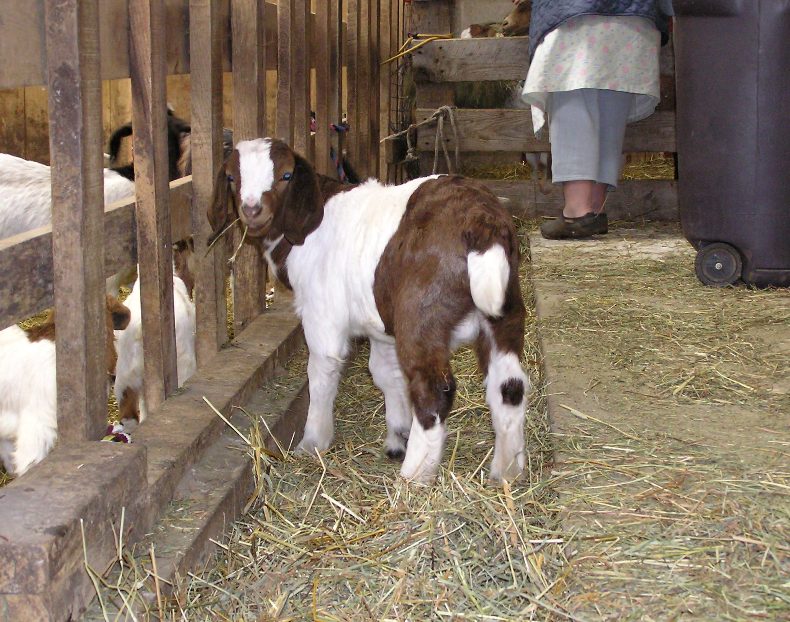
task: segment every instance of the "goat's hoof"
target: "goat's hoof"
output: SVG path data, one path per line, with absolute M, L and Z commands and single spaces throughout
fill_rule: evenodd
M 325 452 L 328 448 L 328 443 L 326 444 L 313 441 L 308 441 L 302 440 L 295 449 L 295 454 L 306 455 L 316 457 L 317 454 Z
M 387 457 L 391 460 L 399 462 L 403 462 L 405 457 L 406 453 L 405 449 L 397 448 L 387 448 L 385 451 Z

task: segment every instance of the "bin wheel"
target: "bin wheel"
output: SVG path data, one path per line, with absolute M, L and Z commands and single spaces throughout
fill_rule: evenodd
M 729 244 L 717 242 L 705 246 L 698 251 L 695 263 L 696 275 L 703 284 L 715 287 L 723 287 L 734 284 L 741 278 L 742 270 L 742 260 L 739 252 Z

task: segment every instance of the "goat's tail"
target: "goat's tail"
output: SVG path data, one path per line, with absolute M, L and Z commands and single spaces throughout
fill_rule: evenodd
M 467 267 L 470 283 L 470 290 L 473 301 L 476 307 L 489 317 L 499 317 L 503 315 L 503 310 L 510 274 L 510 267 L 507 255 L 502 245 L 496 243 L 484 252 L 472 251 L 467 255 Z

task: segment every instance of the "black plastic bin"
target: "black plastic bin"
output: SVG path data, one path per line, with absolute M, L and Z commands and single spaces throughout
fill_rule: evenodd
M 704 284 L 722 286 L 742 281 L 755 286 L 790 286 L 790 3 L 786 0 L 674 0 L 676 17 L 674 31 L 677 95 L 677 133 L 679 213 L 684 235 L 697 250 L 696 273 Z

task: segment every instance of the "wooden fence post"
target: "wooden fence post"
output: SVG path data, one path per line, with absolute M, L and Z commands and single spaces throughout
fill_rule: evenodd
M 359 82 L 358 77 L 360 64 L 360 3 L 367 0 L 346 0 L 347 12 L 347 39 L 346 44 L 343 48 L 346 64 L 347 120 L 349 128 L 346 138 L 349 159 L 357 168 L 359 174 L 363 176 L 365 172 L 360 161 L 361 125 L 362 111 L 359 93 Z
M 293 29 L 291 33 L 291 57 L 292 61 L 290 77 L 292 84 L 294 134 L 293 148 L 309 160 L 314 162 L 314 157 L 311 151 L 312 143 L 310 129 L 311 106 L 310 93 L 310 61 L 311 57 L 310 50 L 311 35 L 310 30 L 310 0 L 295 0 L 293 6 Z
M 329 174 L 329 156 L 331 144 L 330 135 L 330 124 L 335 121 L 330 117 L 332 80 L 331 73 L 332 52 L 331 27 L 331 8 L 328 0 L 316 3 L 316 36 L 314 40 L 316 44 L 313 54 L 315 63 L 316 79 L 316 111 L 315 157 L 314 162 L 317 173 L 325 175 Z
M 329 36 L 330 46 L 330 87 L 328 92 L 329 98 L 329 116 L 332 123 L 340 124 L 344 110 L 343 103 L 343 53 L 344 47 L 342 33 L 342 0 L 329 0 L 330 26 Z M 345 136 L 343 132 L 338 132 L 337 139 L 337 152 L 336 156 L 341 162 L 345 141 Z
M 294 145 L 293 90 L 293 84 L 290 76 L 293 71 L 293 61 L 291 40 L 294 26 L 295 0 L 279 0 L 277 7 L 278 47 L 277 85 L 276 136 L 290 145 Z
M 266 57 L 265 0 L 235 0 L 231 5 L 231 16 L 233 75 L 233 119 L 234 143 L 266 136 Z M 259 243 L 247 241 L 237 255 L 233 268 L 234 280 L 234 331 L 236 335 L 253 319 L 265 310 L 266 280 L 267 273 Z
M 227 341 L 225 290 L 224 244 L 218 242 L 211 253 L 206 256 L 206 241 L 210 231 L 206 211 L 212 199 L 214 179 L 222 161 L 222 48 L 219 0 L 190 0 L 190 52 L 192 109 L 191 134 L 193 181 L 192 227 L 195 234 L 195 251 L 199 266 L 197 271 L 195 292 L 197 319 L 196 352 L 199 367 L 215 355 L 220 345 Z
M 62 443 L 97 438 L 107 423 L 106 398 L 107 364 L 105 353 L 103 246 L 103 192 L 98 0 L 45 0 L 50 127 L 50 150 L 51 158 L 54 298 L 57 317 L 56 347 L 57 355 L 57 404 L 59 435 Z
M 397 63 L 381 64 L 394 54 L 392 47 L 393 13 L 393 8 L 392 0 L 384 0 L 381 4 L 381 11 L 379 25 L 379 55 L 375 61 L 378 65 L 379 77 L 379 131 L 376 137 L 379 159 L 379 177 L 385 183 L 390 180 L 390 173 L 387 160 L 387 144 L 379 141 L 391 133 L 390 123 L 392 106 L 392 86 L 393 66 L 397 68 Z
M 170 227 L 168 142 L 167 131 L 166 64 L 165 60 L 166 42 L 164 0 L 131 0 L 128 5 L 130 29 L 130 66 L 132 89 L 132 122 L 134 131 L 136 214 L 138 261 L 143 329 L 144 365 L 144 393 L 148 409 L 154 412 L 177 387 L 176 351 L 174 321 L 172 248 Z

